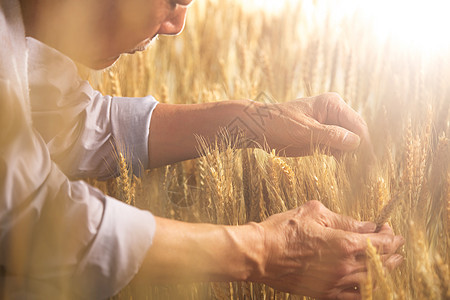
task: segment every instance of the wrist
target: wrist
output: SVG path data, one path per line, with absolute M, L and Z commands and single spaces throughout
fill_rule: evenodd
M 187 223 L 155 217 L 156 223 L 156 231 L 152 245 L 149 250 L 136 280 L 138 282 L 164 283 L 206 281 L 256 281 L 264 274 L 266 259 L 264 232 L 261 224 L 251 223 L 240 226 L 230 226 L 206 224 L 195 224 Z
M 256 282 L 264 276 L 267 257 L 267 252 L 265 248 L 265 236 L 263 227 L 258 223 L 252 222 L 242 226 L 229 226 L 225 227 L 229 230 L 228 236 L 231 237 L 231 243 L 233 251 L 238 255 L 234 256 L 237 258 L 235 266 L 239 266 L 236 268 L 232 266 L 231 274 L 230 274 L 233 281 L 252 281 Z
M 268 259 L 268 254 L 266 241 L 266 237 L 265 233 L 264 228 L 260 223 L 252 222 L 247 224 L 247 226 L 251 226 L 253 231 L 253 243 L 249 246 L 253 247 L 254 251 L 253 270 L 250 275 L 246 280 L 248 281 L 259 282 L 261 278 L 263 278 L 266 272 L 266 267 Z
M 235 138 L 239 133 L 245 142 L 240 146 L 245 148 L 261 146 L 264 144 L 265 122 L 264 118 L 266 117 L 263 105 L 265 104 L 250 100 L 233 100 L 226 103 L 228 108 L 225 112 L 227 117 L 226 128 L 229 133 Z

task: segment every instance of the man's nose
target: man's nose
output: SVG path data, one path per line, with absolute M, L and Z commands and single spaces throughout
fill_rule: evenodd
M 178 5 L 165 21 L 161 24 L 158 34 L 167 35 L 176 35 L 182 32 L 183 28 L 184 28 L 187 10 L 187 7 Z

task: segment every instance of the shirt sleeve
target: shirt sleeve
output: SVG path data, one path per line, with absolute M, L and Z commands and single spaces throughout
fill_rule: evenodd
M 124 153 L 135 174 L 140 174 L 141 170 L 148 167 L 148 143 L 149 129 L 152 113 L 158 103 L 152 96 L 138 98 L 116 97 L 106 96 L 93 89 L 87 81 L 83 81 L 78 75 L 76 67 L 71 60 L 56 50 L 45 45 L 38 41 L 27 37 L 27 44 L 29 51 L 28 67 L 29 71 L 30 99 L 34 126 L 46 142 L 52 158 L 65 173 L 72 178 L 83 178 L 87 177 L 106 178 L 117 175 L 118 171 L 118 151 Z
M 70 181 L 52 160 L 44 141 L 27 123 L 21 108 L 14 105 L 15 100 L 8 81 L 0 80 L 0 101 L 2 108 L 9 108 L 0 112 L 7 132 L 3 131 L 0 140 L 0 266 L 4 273 L 0 278 L 5 289 L 0 293 L 0 298 L 13 299 L 17 298 L 58 299 L 73 297 L 77 299 L 104 299 L 112 296 L 129 283 L 138 270 L 151 244 L 155 229 L 155 221 L 151 213 L 127 205 L 117 200 L 104 195 L 98 190 L 81 181 Z M 46 290 L 45 286 L 53 287 Z
M 124 204 L 103 194 L 94 188 L 81 181 L 70 181 L 52 160 L 45 142 L 32 126 L 28 95 L 26 43 L 19 2 L 15 0 L 0 0 L 0 39 L 2 44 L 0 48 L 0 299 L 101 299 L 111 297 L 127 284 L 138 270 L 151 244 L 155 230 L 154 218 L 150 213 Z

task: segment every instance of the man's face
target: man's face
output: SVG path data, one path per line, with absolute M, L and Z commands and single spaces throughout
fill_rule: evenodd
M 111 65 L 124 53 L 133 53 L 143 49 L 149 44 L 151 40 L 159 34 L 168 35 L 176 35 L 183 30 L 188 5 L 194 0 L 71 0 L 71 4 L 61 10 L 67 27 L 62 30 L 64 43 L 56 41 L 54 46 L 74 59 L 94 69 L 102 69 Z
M 105 11 L 100 29 L 105 34 L 104 39 L 101 44 L 102 46 L 101 56 L 94 57 L 93 63 L 97 66 L 103 68 L 108 66 L 115 62 L 122 53 L 132 53 L 144 49 L 156 35 L 160 34 L 167 35 L 175 35 L 180 33 L 184 27 L 187 9 L 192 0 L 117 0 L 113 1 L 109 0 L 102 0 L 108 3 L 114 2 L 114 7 L 110 7 L 111 11 Z

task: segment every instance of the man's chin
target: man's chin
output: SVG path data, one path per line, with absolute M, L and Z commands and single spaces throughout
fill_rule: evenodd
M 95 70 L 100 70 L 105 69 L 113 65 L 120 57 L 120 55 L 118 55 L 113 57 L 105 58 L 83 62 L 80 63 L 82 63 L 88 67 Z M 121 53 L 124 54 L 133 54 L 136 52 L 140 52 L 145 50 L 153 45 L 158 39 L 158 35 L 156 35 L 151 38 L 152 39 L 148 39 L 143 42 L 137 47 L 129 51 Z
M 90 68 L 96 70 L 100 70 L 105 69 L 112 66 L 120 57 L 120 55 L 117 55 L 119 56 L 103 59 L 101 59 L 93 61 L 87 62 L 85 65 Z

